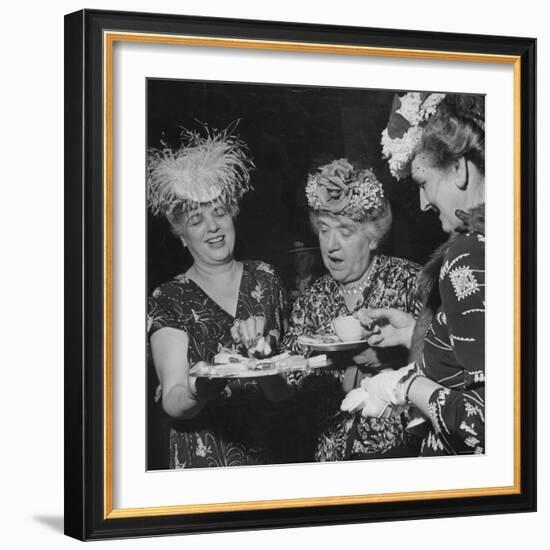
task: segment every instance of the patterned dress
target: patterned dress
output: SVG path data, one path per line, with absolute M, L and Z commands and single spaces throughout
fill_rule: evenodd
M 231 381 L 224 394 L 207 404 L 194 419 L 171 421 L 170 446 L 170 468 L 190 468 L 263 464 L 300 460 L 296 443 L 301 438 L 292 428 L 291 418 L 297 415 L 294 402 L 272 403 L 266 399 L 257 384 L 249 379 Z M 188 360 L 191 366 L 201 360 L 211 362 L 221 347 L 233 348 L 230 330 L 235 319 L 215 302 L 194 282 L 183 274 L 157 288 L 149 300 L 148 323 L 149 335 L 165 327 L 170 327 L 185 331 L 189 340 Z M 236 318 L 245 319 L 255 315 L 264 315 L 267 320 L 267 330 L 278 339 L 282 333 L 286 296 L 283 285 L 271 266 L 261 262 L 245 261 L 239 292 Z
M 485 426 L 485 363 L 484 359 L 485 345 L 485 236 L 478 231 L 456 236 L 445 254 L 439 276 L 439 290 L 441 302 L 424 337 L 424 347 L 419 366 L 426 376 L 445 387 L 434 391 L 429 400 L 429 408 L 432 426 L 422 444 L 422 455 L 479 454 L 484 452 Z
M 363 378 L 377 373 L 380 366 L 397 367 L 407 363 L 408 350 L 404 348 L 388 348 L 377 353 L 370 365 L 357 367 L 351 358 L 354 353 L 341 352 L 330 355 L 335 365 L 330 368 L 317 370 L 308 375 L 289 375 L 290 382 L 296 385 L 299 397 L 309 411 L 312 430 L 315 435 L 313 452 L 316 461 L 333 461 L 382 457 L 413 456 L 418 454 L 418 440 L 403 429 L 409 417 L 405 414 L 386 419 L 364 418 L 359 414 L 348 414 L 340 411 L 340 404 L 347 393 L 359 385 Z M 295 301 L 290 320 L 290 327 L 283 341 L 283 347 L 294 352 L 303 353 L 308 352 L 296 341 L 301 334 L 334 333 L 332 322 L 334 318 L 352 313 L 348 310 L 340 285 L 329 275 L 325 275 Z M 362 307 L 385 308 L 397 308 L 416 316 L 420 308 L 417 293 L 416 283 L 420 268 L 411 262 L 398 258 L 378 255 L 373 257 L 368 286 L 353 311 Z

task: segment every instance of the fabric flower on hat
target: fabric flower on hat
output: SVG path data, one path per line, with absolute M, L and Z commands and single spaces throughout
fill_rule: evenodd
M 395 111 L 408 121 L 410 125 L 415 126 L 421 121 L 420 108 L 423 101 L 421 93 L 416 92 L 412 92 L 401 98 L 400 107 Z M 406 101 L 402 99 L 406 97 Z
M 438 93 L 428 94 L 424 92 L 409 92 L 401 96 L 395 96 L 387 127 L 383 130 L 381 141 L 383 157 L 388 160 L 390 171 L 395 178 L 399 180 L 408 175 L 411 159 L 421 140 L 423 129 L 426 123 L 436 111 L 439 104 L 447 95 Z
M 321 211 L 328 211 L 334 214 L 344 214 L 353 216 L 361 211 L 373 210 L 382 206 L 384 202 L 384 195 L 382 186 L 372 171 L 368 169 L 359 171 L 346 159 L 339 159 L 319 168 L 317 172 L 309 176 L 306 188 L 306 194 L 309 206 L 314 210 Z
M 328 209 L 335 212 L 343 210 L 349 201 L 350 185 L 353 172 L 353 166 L 345 159 L 340 159 L 322 167 L 318 173 L 310 177 L 306 191 L 308 198 L 315 203 L 314 209 Z

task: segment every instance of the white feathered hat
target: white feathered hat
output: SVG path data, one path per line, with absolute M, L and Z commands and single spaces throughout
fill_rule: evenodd
M 222 131 L 211 129 L 204 125 L 204 136 L 198 132 L 182 129 L 179 148 L 171 149 L 165 142 L 161 142 L 161 148 L 149 148 L 147 154 L 147 202 L 152 214 L 170 216 L 176 208 L 178 212 L 188 211 L 200 204 L 218 201 L 230 210 L 235 210 L 241 197 L 250 189 L 250 172 L 255 166 L 248 154 L 246 144 L 231 132 L 235 124 Z

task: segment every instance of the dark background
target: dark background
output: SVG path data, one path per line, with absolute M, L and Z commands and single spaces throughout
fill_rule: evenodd
M 398 182 L 392 178 L 381 154 L 380 137 L 388 119 L 395 91 L 348 88 L 309 87 L 290 85 L 243 84 L 181 80 L 148 79 L 147 84 L 147 147 L 159 147 L 162 139 L 171 147 L 178 147 L 181 128 L 200 130 L 204 122 L 211 128 L 223 129 L 238 119 L 236 132 L 247 145 L 257 168 L 250 174 L 254 190 L 244 197 L 236 223 L 236 259 L 263 260 L 275 266 L 284 278 L 290 272 L 288 248 L 294 239 L 315 238 L 310 232 L 304 190 L 308 171 L 314 166 L 342 157 L 359 160 L 373 168 L 391 201 L 393 216 L 392 228 L 382 251 L 387 254 L 407 258 L 423 264 L 435 247 L 445 239 L 437 216 L 419 211 L 417 187 L 406 180 Z M 171 232 L 166 220 L 148 215 L 148 292 L 191 266 L 191 258 Z M 167 468 L 168 445 L 166 427 L 160 407 L 152 404 L 151 396 L 157 383 L 154 369 L 149 368 L 148 469 Z
M 380 135 L 386 124 L 395 92 L 363 89 L 244 84 L 178 80 L 148 79 L 147 139 L 149 147 L 159 147 L 161 139 L 174 147 L 178 147 L 181 128 L 200 130 L 203 122 L 211 128 L 223 129 L 236 120 L 240 120 L 236 132 L 247 145 L 257 168 L 250 174 L 254 190 L 244 197 L 236 223 L 237 233 L 236 258 L 264 260 L 285 272 L 288 266 L 288 249 L 292 241 L 309 231 L 307 210 L 304 192 L 307 175 L 312 166 L 342 157 L 360 159 L 374 169 L 391 201 L 394 217 L 393 226 L 383 252 L 423 263 L 436 245 L 444 239 L 438 218 L 418 210 L 418 189 L 408 181 L 396 182 L 390 175 L 386 162 L 381 158 Z M 171 235 L 168 222 L 148 215 L 148 291 L 188 268 L 191 260 L 179 241 Z

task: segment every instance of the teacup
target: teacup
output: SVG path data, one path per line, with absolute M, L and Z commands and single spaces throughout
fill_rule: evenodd
M 333 327 L 337 336 L 339 337 L 341 341 L 345 342 L 361 340 L 364 334 L 364 329 L 358 319 L 351 315 L 339 317 L 333 320 Z

